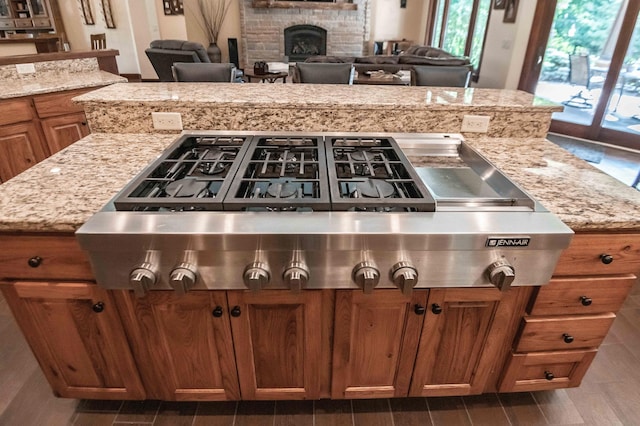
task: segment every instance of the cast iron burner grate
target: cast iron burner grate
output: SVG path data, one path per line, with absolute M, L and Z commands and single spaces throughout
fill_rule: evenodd
M 435 211 L 435 201 L 395 141 L 389 137 L 328 137 L 326 143 L 328 169 L 333 210 L 382 211 Z
M 230 184 L 230 179 L 234 176 L 246 150 L 246 142 L 251 136 L 193 136 L 185 135 L 180 138 L 153 163 L 145 169 L 124 188 L 119 196 L 115 199 L 114 204 L 117 210 L 149 211 L 179 211 L 222 210 L 222 200 Z
M 326 158 L 322 136 L 293 136 L 289 137 L 273 136 L 257 136 L 251 142 L 249 148 L 226 197 L 223 203 L 226 210 L 269 211 L 325 211 L 331 209 L 326 168 Z

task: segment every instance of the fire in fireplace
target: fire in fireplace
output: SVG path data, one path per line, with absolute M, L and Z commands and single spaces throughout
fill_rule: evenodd
M 327 31 L 320 27 L 312 25 L 296 25 L 284 28 L 285 51 L 285 55 L 288 56 L 290 61 L 303 61 L 310 56 L 319 55 L 326 55 L 327 35 Z

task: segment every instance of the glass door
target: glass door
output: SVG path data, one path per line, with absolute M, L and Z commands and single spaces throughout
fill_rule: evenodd
M 9 18 L 11 17 L 9 9 L 9 0 L 0 0 L 0 18 Z
M 640 36 L 636 35 L 637 20 L 640 2 L 628 0 L 551 0 L 538 3 L 521 78 L 519 88 L 563 105 L 565 111 L 554 113 L 550 131 L 584 138 L 620 144 L 640 149 L 640 62 Z

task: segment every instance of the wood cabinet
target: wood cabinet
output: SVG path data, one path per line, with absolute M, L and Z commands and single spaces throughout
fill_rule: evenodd
M 72 103 L 71 99 L 95 88 L 69 91 L 10 100 L 0 101 L 0 108 L 8 113 L 0 119 L 0 174 L 0 178 L 3 182 L 7 180 L 85 136 L 90 133 L 82 107 Z
M 182 297 L 176 296 L 174 291 L 153 291 L 143 298 L 136 298 L 132 292 L 123 291 L 115 293 L 136 360 L 147 391 L 147 398 L 166 400 L 236 400 L 241 398 L 231 332 L 230 319 L 225 292 L 192 292 Z
M 570 247 L 563 253 L 550 283 L 536 290 L 523 317 L 511 352 L 508 356 L 504 371 L 498 387 L 500 392 L 513 392 L 543 390 L 578 386 L 596 354 L 597 350 L 615 319 L 615 315 L 628 295 L 636 280 L 635 274 L 640 270 L 640 236 L 636 234 L 576 234 Z
M 119 318 L 117 309 L 110 294 L 92 283 L 36 282 L 6 282 L 0 285 L 4 296 L 56 395 L 71 398 L 112 399 L 145 399 L 145 394 Z
M 408 298 L 397 290 L 377 290 L 368 295 L 358 290 L 338 290 L 336 294 L 332 380 L 332 399 L 351 398 L 382 398 L 407 396 L 409 388 L 419 340 L 423 324 L 428 291 L 424 290 L 414 291 L 412 297 Z
M 288 291 L 250 292 L 196 291 L 177 297 L 173 291 L 161 291 L 151 292 L 143 298 L 135 298 L 132 292 L 116 292 L 125 325 L 149 398 L 169 400 L 317 399 L 328 392 L 331 310 L 323 313 L 323 298 L 328 299 L 324 306 L 330 308 L 330 292 L 308 291 L 295 294 Z
M 65 33 L 58 7 L 57 0 L 0 0 L 0 30 L 20 29 L 23 30 L 34 30 L 34 32 L 47 31 L 53 30 L 59 33 Z

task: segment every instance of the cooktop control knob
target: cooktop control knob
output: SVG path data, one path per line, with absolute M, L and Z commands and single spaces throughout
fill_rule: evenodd
M 292 291 L 297 292 L 306 287 L 306 285 L 309 279 L 309 271 L 307 267 L 304 263 L 300 262 L 291 262 L 284 271 L 283 276 L 283 281 Z
M 257 291 L 266 286 L 269 282 L 271 277 L 269 268 L 267 264 L 260 262 L 253 262 L 246 267 L 244 271 L 243 277 L 245 285 L 251 290 Z
M 195 267 L 186 263 L 182 263 L 170 272 L 170 277 L 169 282 L 171 287 L 179 294 L 184 294 L 188 291 L 195 285 L 197 277 L 195 271 Z
M 143 297 L 149 289 L 151 287 L 155 285 L 157 279 L 155 274 L 152 269 L 151 265 L 147 264 L 142 264 L 131 272 L 129 278 L 129 284 L 133 287 L 134 293 L 137 297 Z
M 379 283 L 380 275 L 379 270 L 370 262 L 365 261 L 361 262 L 354 267 L 352 274 L 352 279 L 358 286 L 362 288 L 365 294 L 370 294 L 375 286 Z
M 513 267 L 504 258 L 493 263 L 487 268 L 486 272 L 490 282 L 501 290 L 507 290 L 515 278 L 515 271 Z
M 410 262 L 404 261 L 400 261 L 392 266 L 391 271 L 391 276 L 394 283 L 402 292 L 406 297 L 411 297 L 413 289 L 418 281 L 418 273 L 415 267 Z

